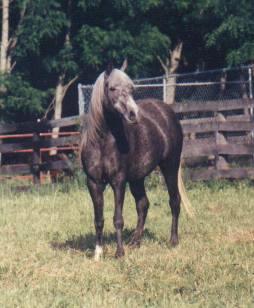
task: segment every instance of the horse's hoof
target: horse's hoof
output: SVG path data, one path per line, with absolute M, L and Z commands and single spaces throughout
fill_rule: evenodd
M 125 249 L 117 249 L 117 250 L 115 254 L 115 258 L 120 258 L 124 256 L 125 255 L 124 250 Z
M 128 246 L 131 248 L 140 248 L 141 240 L 142 233 L 138 232 L 134 232 L 131 237 L 130 242 L 129 240 Z
M 170 243 L 171 247 L 176 247 L 179 243 L 178 238 L 173 237 L 173 238 L 170 239 Z
M 131 249 L 140 248 L 141 243 L 140 240 L 131 240 L 128 244 L 128 245 Z

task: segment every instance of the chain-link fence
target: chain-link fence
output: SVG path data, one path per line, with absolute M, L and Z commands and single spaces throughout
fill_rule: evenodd
M 254 84 L 253 82 L 254 66 L 247 66 L 238 68 L 214 70 L 199 72 L 171 75 L 168 79 L 163 76 L 134 80 L 135 86 L 134 99 L 141 99 L 150 97 L 166 101 L 174 102 L 176 103 L 185 102 L 220 101 L 232 99 L 247 98 L 253 98 L 253 90 Z M 83 85 L 79 84 L 78 88 L 79 94 L 79 113 L 87 112 L 91 96 L 93 85 Z

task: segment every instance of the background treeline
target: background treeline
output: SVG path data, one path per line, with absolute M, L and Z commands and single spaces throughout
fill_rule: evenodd
M 0 26 L 1 42 L 0 81 L 0 121 L 17 121 L 32 120 L 45 116 L 59 118 L 63 114 L 62 103 L 64 98 L 64 113 L 75 114 L 78 108 L 75 95 L 77 82 L 91 83 L 111 59 L 119 66 L 126 57 L 129 63 L 128 72 L 132 78 L 159 75 L 165 73 L 165 67 L 172 66 L 172 56 L 178 46 L 177 60 L 179 65 L 174 66 L 172 71 L 187 71 L 200 70 L 251 63 L 254 59 L 254 9 L 253 0 L 88 0 L 1 0 L 0 6 L 1 22 Z

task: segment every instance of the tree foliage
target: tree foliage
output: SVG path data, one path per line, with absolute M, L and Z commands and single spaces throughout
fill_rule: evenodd
M 66 86 L 79 75 L 79 81 L 85 83 L 92 83 L 96 77 L 105 67 L 109 61 L 113 61 L 119 66 L 127 56 L 129 64 L 128 71 L 132 77 L 157 75 L 163 73 L 156 56 L 163 58 L 168 56 L 169 50 L 176 46 L 179 41 L 183 42 L 183 57 L 182 70 L 194 70 L 198 68 L 215 68 L 227 65 L 235 65 L 253 62 L 254 54 L 254 8 L 252 0 L 179 0 L 63 0 L 16 0 L 10 2 L 10 40 L 9 53 L 13 69 L 9 76 L 1 77 L 2 83 L 1 101 L 0 106 L 1 118 L 17 120 L 34 118 L 43 115 L 43 111 L 51 103 L 59 78 Z
M 252 62 L 254 59 L 254 6 L 252 0 L 243 0 L 239 1 L 235 0 L 223 0 L 217 1 L 208 1 L 206 9 L 208 11 L 212 11 L 215 16 L 217 16 L 217 24 L 211 33 L 207 33 L 207 46 L 214 46 L 217 50 L 222 52 L 225 56 L 226 60 L 229 65 L 235 65 Z
M 35 119 L 40 116 L 47 104 L 48 98 L 48 92 L 45 92 L 32 87 L 30 83 L 20 76 L 22 75 L 15 74 L 3 77 L 0 77 L 0 81 L 2 86 L 4 85 L 5 90 L 4 93 L 0 93 L 0 121 L 19 122 L 27 120 L 32 118 Z

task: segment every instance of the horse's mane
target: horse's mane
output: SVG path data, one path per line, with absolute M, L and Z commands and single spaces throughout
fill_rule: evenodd
M 103 110 L 104 88 L 104 82 L 105 74 L 104 72 L 99 75 L 93 87 L 91 98 L 91 103 L 90 101 L 88 113 L 86 117 L 86 129 L 84 133 L 83 131 L 81 142 L 81 151 L 85 144 L 89 141 L 95 142 L 98 138 L 100 138 L 103 133 Z

